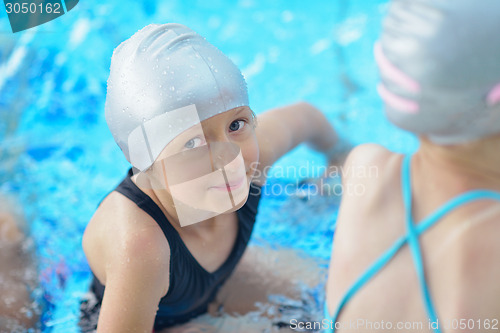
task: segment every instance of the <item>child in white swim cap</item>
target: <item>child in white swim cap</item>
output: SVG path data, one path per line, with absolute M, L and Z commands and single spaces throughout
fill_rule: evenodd
M 178 325 L 206 312 L 209 304 L 241 258 L 252 232 L 266 170 L 281 156 L 303 141 L 322 151 L 331 151 L 337 140 L 336 134 L 322 113 L 306 102 L 272 110 L 259 115 L 258 126 L 249 107 L 246 85 L 241 73 L 229 59 L 197 33 L 180 24 L 148 25 L 119 46 L 113 54 L 106 103 L 106 120 L 116 141 L 133 167 L 120 185 L 104 199 L 86 229 L 83 240 L 84 250 L 95 277 L 92 286 L 94 297 L 81 304 L 84 315 L 80 324 L 84 332 L 95 329 L 95 317 L 99 315 L 97 332 L 148 332 Z
M 500 310 L 498 281 L 500 277 L 500 246 L 497 238 L 500 232 L 500 93 L 500 41 L 498 37 L 500 2 L 493 0 L 479 2 L 470 0 L 393 0 L 384 23 L 381 41 L 375 45 L 375 55 L 382 77 L 379 92 L 385 103 L 387 115 L 393 123 L 420 136 L 421 147 L 414 155 L 402 156 L 375 144 L 362 145 L 353 150 L 347 160 L 345 168 L 377 168 L 378 174 L 364 179 L 350 174 L 343 181 L 346 186 L 361 186 L 365 189 L 363 195 L 346 193 L 341 204 L 334 241 L 327 290 L 326 318 L 330 319 L 328 331 L 344 331 L 350 322 L 357 322 L 353 330 L 366 332 L 383 330 L 439 332 L 454 330 L 459 326 L 465 331 L 482 331 L 492 324 L 498 326 Z

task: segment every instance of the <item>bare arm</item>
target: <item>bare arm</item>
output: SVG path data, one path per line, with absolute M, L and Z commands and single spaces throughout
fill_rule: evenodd
M 321 111 L 320 111 L 310 104 L 305 102 L 295 104 L 271 110 L 258 116 L 256 132 L 260 150 L 259 167 L 258 179 L 256 181 L 262 185 L 265 181 L 265 176 L 264 171 L 286 153 L 294 148 L 301 143 L 308 143 L 312 148 L 326 153 L 332 150 L 338 140 L 337 135 L 335 131 Z
M 355 280 L 366 268 L 368 264 L 360 261 L 360 254 L 367 248 L 359 247 L 360 231 L 366 230 L 362 223 L 366 220 L 359 215 L 371 207 L 382 207 L 387 197 L 372 189 L 380 186 L 380 180 L 385 176 L 378 173 L 385 169 L 386 161 L 394 155 L 384 147 L 377 144 L 362 144 L 353 149 L 347 158 L 343 167 L 346 172 L 342 175 L 342 201 L 339 209 L 332 247 L 326 291 L 327 304 L 330 314 L 335 310 L 342 297 Z M 351 170 L 360 170 L 364 170 L 363 176 L 359 177 Z M 357 193 L 353 188 L 361 188 L 363 192 Z
M 170 250 L 162 234 L 157 233 L 154 229 L 148 229 L 132 235 L 112 246 L 113 254 L 108 257 L 106 268 L 106 286 L 97 328 L 97 332 L 113 333 L 117 332 L 142 332 L 151 333 L 156 313 L 160 299 L 168 291 L 168 274 L 170 255 Z

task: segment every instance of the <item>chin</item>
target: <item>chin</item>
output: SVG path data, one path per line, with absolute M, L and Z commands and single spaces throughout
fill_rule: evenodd
M 236 201 L 234 206 L 228 210 L 223 213 L 226 214 L 234 212 L 238 210 L 244 206 L 247 200 L 249 195 L 249 191 L 246 191 L 246 193 L 243 197 L 243 195 L 239 196 L 239 200 Z
M 243 207 L 245 204 L 248 198 L 248 194 L 249 194 L 248 192 L 247 194 L 242 200 L 241 199 L 239 203 L 236 203 L 233 211 L 235 211 Z

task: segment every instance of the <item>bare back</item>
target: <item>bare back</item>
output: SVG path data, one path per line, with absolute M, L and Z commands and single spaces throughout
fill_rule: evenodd
M 463 319 L 499 319 L 500 307 L 497 300 L 500 296 L 500 289 L 495 281 L 500 280 L 500 246 L 494 235 L 500 234 L 500 203 L 482 200 L 456 209 L 420 237 L 420 241 L 428 285 L 440 320 L 444 322 Z M 346 188 L 356 186 L 365 190 L 363 194 L 347 192 L 343 199 L 336 231 L 328 284 L 328 307 L 331 314 L 336 309 L 341 298 L 348 289 L 369 266 L 399 238 L 405 235 L 405 213 L 402 195 L 401 173 L 402 155 L 394 154 L 374 144 L 357 147 L 348 160 L 344 168 L 359 168 L 376 167 L 378 174 L 374 177 L 359 178 L 353 173 L 343 181 Z M 404 246 L 389 263 L 356 294 L 343 310 L 338 319 L 342 324 L 362 319 L 368 322 L 415 323 L 414 328 L 405 331 L 423 332 L 430 331 L 413 260 L 408 247 Z M 453 170 L 429 170 L 415 157 L 412 164 L 413 217 L 417 224 L 452 198 L 479 185 L 465 178 L 457 178 Z

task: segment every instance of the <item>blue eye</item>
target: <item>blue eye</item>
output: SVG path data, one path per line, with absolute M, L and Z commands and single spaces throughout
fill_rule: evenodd
M 229 127 L 229 130 L 232 132 L 239 130 L 244 127 L 245 123 L 245 121 L 243 120 L 237 120 L 233 122 L 232 122 Z
M 201 145 L 203 142 L 203 141 L 201 138 L 197 137 L 191 139 L 185 143 L 184 147 L 188 149 L 192 149 L 201 146 Z

